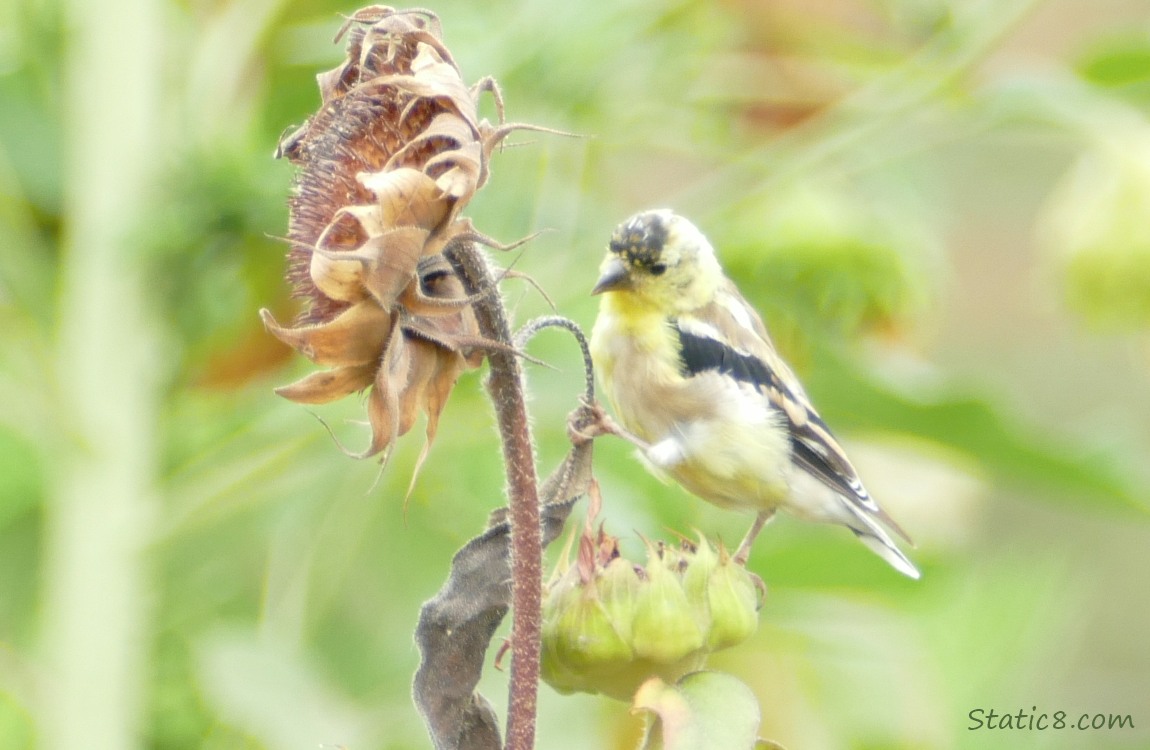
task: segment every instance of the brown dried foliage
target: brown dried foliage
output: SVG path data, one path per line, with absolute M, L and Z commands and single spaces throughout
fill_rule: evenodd
M 298 403 L 321 404 L 369 388 L 368 410 L 372 442 L 358 457 L 376 456 L 412 427 L 420 409 L 427 414 L 428 446 L 434 438 L 439 415 L 461 371 L 478 366 L 486 349 L 502 345 L 481 338 L 468 296 L 441 252 L 455 241 L 486 241 L 459 213 L 487 179 L 489 154 L 516 125 L 493 126 L 477 116 L 477 96 L 484 90 L 496 91 L 489 80 L 469 89 L 442 39 L 438 19 L 428 11 L 372 6 L 353 13 L 336 39 L 347 33 L 347 57 L 340 66 L 317 77 L 323 105 L 302 127 L 282 139 L 277 153 L 299 167 L 290 207 L 288 280 L 306 307 L 292 326 L 281 326 L 266 309 L 260 313 L 270 332 L 325 369 L 275 391 Z

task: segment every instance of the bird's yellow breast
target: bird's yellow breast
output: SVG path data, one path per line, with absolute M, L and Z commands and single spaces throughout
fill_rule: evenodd
M 776 506 L 786 496 L 785 468 L 789 463 L 788 445 L 766 400 L 752 388 L 742 386 L 716 372 L 687 378 L 680 371 L 678 335 L 659 311 L 624 293 L 605 293 L 590 342 L 598 376 L 621 424 L 648 443 L 657 444 L 670 438 L 684 449 L 681 461 L 658 467 L 693 493 L 720 506 L 761 509 Z
M 599 379 L 616 414 L 626 427 L 645 440 L 651 440 L 674 419 L 674 415 L 651 409 L 648 405 L 654 392 L 669 390 L 681 378 L 678 373 L 678 353 L 672 330 L 658 311 L 623 294 L 609 293 L 604 295 L 600 313 L 592 332 L 590 347 Z

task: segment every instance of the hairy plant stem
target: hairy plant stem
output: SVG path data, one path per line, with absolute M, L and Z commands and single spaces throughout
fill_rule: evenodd
M 511 548 L 512 600 L 511 664 L 508 713 L 505 743 L 506 750 L 532 750 L 534 743 L 540 660 L 542 582 L 542 543 L 537 479 L 534 461 L 534 450 L 524 392 L 524 376 L 518 357 L 509 351 L 491 350 L 488 355 L 490 370 L 486 385 L 495 409 L 502 443 L 507 481 Z M 462 243 L 444 252 L 461 278 L 468 294 L 477 294 L 491 289 L 495 282 L 483 253 L 472 243 Z M 502 297 L 496 293 L 484 295 L 472 305 L 482 335 L 493 340 L 514 345 Z

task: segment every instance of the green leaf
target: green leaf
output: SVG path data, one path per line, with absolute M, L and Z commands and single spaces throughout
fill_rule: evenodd
M 1080 74 L 1090 82 L 1105 86 L 1121 86 L 1142 81 L 1150 81 L 1150 35 L 1144 34 L 1130 35 L 1123 35 L 1102 40 L 1092 49 L 1084 55 L 1078 66 Z
M 1136 511 L 1144 516 L 1150 509 L 1150 501 L 1144 488 L 1116 467 L 1116 457 L 1098 456 L 1055 437 L 1038 435 L 1017 423 L 995 404 L 972 395 L 955 392 L 940 394 L 928 400 L 895 393 L 835 356 L 824 351 L 820 366 L 805 379 L 816 403 L 830 423 L 843 430 L 856 427 L 881 428 L 927 438 L 966 454 L 1005 482 L 1024 483 L 1053 500 L 1076 504 L 1095 513 L 1102 508 L 1119 511 Z
M 717 672 L 701 671 L 686 675 L 673 686 L 656 677 L 643 684 L 635 696 L 633 710 L 648 712 L 654 716 L 641 750 L 754 750 L 760 747 L 771 748 L 771 744 L 762 745 L 756 736 L 760 720 L 760 713 L 756 697 L 748 687 L 732 676 Z

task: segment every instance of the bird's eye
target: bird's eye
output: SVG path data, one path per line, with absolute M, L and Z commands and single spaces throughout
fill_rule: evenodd
M 663 274 L 667 269 L 666 264 L 661 263 L 657 263 L 651 265 L 649 269 L 650 273 L 657 276 Z

